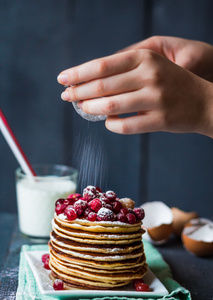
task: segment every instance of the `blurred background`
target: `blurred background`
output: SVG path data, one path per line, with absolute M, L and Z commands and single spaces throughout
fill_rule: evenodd
M 94 0 L 90 1 L 86 0 L 16 0 L 6 1 L 0 0 L 0 100 L 0 105 L 31 164 L 46 162 L 72 165 L 80 170 L 80 190 L 86 168 L 90 171 L 91 181 L 96 178 L 95 184 L 100 184 L 106 189 L 115 190 L 120 197 L 132 197 L 138 204 L 148 201 L 158 200 L 185 210 L 194 210 L 204 217 L 212 217 L 213 185 L 213 142 L 210 138 L 193 134 L 182 134 L 156 133 L 128 136 L 117 135 L 105 130 L 104 122 L 90 123 L 77 115 L 70 103 L 65 103 L 59 98 L 63 88 L 57 83 L 56 78 L 60 71 L 67 68 L 95 58 L 111 54 L 131 44 L 153 35 L 167 35 L 200 40 L 213 44 L 213 2 L 209 0 L 169 0 Z M 18 164 L 1 134 L 0 136 L 0 211 L 16 212 L 15 179 L 14 173 Z M 90 181 L 89 177 L 83 181 Z

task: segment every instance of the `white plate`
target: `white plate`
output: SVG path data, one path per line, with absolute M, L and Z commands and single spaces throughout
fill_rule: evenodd
M 67 290 L 55 291 L 52 286 L 53 284 L 49 277 L 50 271 L 45 269 L 42 262 L 41 258 L 43 254 L 48 253 L 45 251 L 26 251 L 25 254 L 30 267 L 33 273 L 41 294 L 44 295 L 55 297 L 74 299 L 87 299 L 95 297 L 113 296 L 134 297 L 141 297 L 139 298 L 146 297 L 155 298 L 161 296 L 167 295 L 168 293 L 167 289 L 164 286 L 153 273 L 149 269 L 147 273 L 144 277 L 144 281 L 150 286 L 151 292 L 138 292 L 133 289 L 131 285 L 115 290 Z

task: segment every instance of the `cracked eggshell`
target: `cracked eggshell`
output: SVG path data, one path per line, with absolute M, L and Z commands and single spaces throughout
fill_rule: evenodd
M 170 236 L 172 232 L 172 229 L 173 215 L 171 210 L 167 205 L 160 201 L 155 201 L 151 202 L 147 202 L 140 206 L 144 209 L 145 213 L 145 217 L 143 220 L 143 228 L 146 229 L 146 233 L 142 236 L 146 239 L 155 244 L 162 244 L 166 242 Z
M 192 219 L 198 218 L 198 214 L 195 212 L 187 212 L 183 211 L 178 208 L 174 207 L 172 207 L 171 210 L 173 214 L 173 220 L 172 229 L 173 233 L 177 236 L 180 236 L 185 224 L 189 222 Z
M 210 220 L 203 218 L 197 218 L 192 220 L 185 225 L 181 236 L 184 246 L 189 252 L 198 256 L 209 256 L 213 255 L 213 222 Z

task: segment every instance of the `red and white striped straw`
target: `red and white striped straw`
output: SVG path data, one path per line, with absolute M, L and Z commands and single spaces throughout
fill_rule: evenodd
M 1 109 L 0 110 L 0 130 L 5 138 L 8 144 L 17 160 L 25 174 L 32 176 L 36 176 L 36 175 L 32 167 L 23 151 L 7 121 Z

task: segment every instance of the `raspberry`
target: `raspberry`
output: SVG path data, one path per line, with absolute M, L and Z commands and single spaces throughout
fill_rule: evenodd
M 96 196 L 96 188 L 93 186 L 90 185 L 86 187 L 83 191 L 83 197 L 87 196 L 89 201 L 90 200 L 91 200 L 95 198 Z
M 122 208 L 122 205 L 120 201 L 116 200 L 112 203 L 113 211 L 114 213 L 118 214 L 119 213 L 121 208 Z
M 88 215 L 88 220 L 94 222 L 92 221 L 96 221 L 97 217 L 97 214 L 94 212 L 90 212 Z
M 46 260 L 49 259 L 49 254 L 43 254 L 42 257 L 42 261 L 44 264 Z
M 59 205 L 57 204 L 62 204 L 63 203 L 65 199 L 64 198 L 60 198 L 55 202 L 55 206 Z
M 126 215 L 127 221 L 129 224 L 134 224 L 136 221 L 136 216 L 134 214 L 130 213 L 129 213 Z
M 143 209 L 141 208 L 134 208 L 134 213 L 135 213 L 138 220 L 142 220 L 145 216 L 145 213 Z
M 126 215 L 122 213 L 118 213 L 117 216 L 117 220 L 121 222 L 127 223 L 128 222 L 127 219 Z
M 71 221 L 75 220 L 77 218 L 77 214 L 73 206 L 72 205 L 68 205 L 70 206 L 66 206 L 68 207 L 66 208 L 64 213 L 66 214 L 68 220 Z
M 74 208 L 79 218 L 81 215 L 83 215 L 84 212 L 87 207 L 87 202 L 83 200 L 77 200 L 74 204 Z
M 120 214 L 121 213 L 125 215 L 130 212 L 128 210 L 127 208 L 121 208 L 120 210 Z
M 57 206 L 55 207 L 55 211 L 57 215 L 62 214 L 64 211 L 66 207 L 67 206 L 62 203 L 61 203 L 57 204 Z
M 116 198 L 117 197 L 115 192 L 110 190 L 106 192 L 106 197 L 111 201 L 115 200 Z
M 97 220 L 100 221 L 113 221 L 114 219 L 114 215 L 111 209 L 110 211 L 109 209 L 103 207 L 103 208 L 100 209 L 97 214 Z
M 90 201 L 88 205 L 90 206 L 90 208 L 96 212 L 98 212 L 101 207 L 102 207 L 102 203 L 100 199 L 96 198 L 94 199 L 91 201 Z
M 56 290 L 63 290 L 63 281 L 59 279 L 57 279 L 54 281 L 53 288 Z
M 49 263 L 49 259 L 47 258 L 44 263 L 44 268 L 48 270 L 50 270 Z
M 141 291 L 145 292 L 146 291 L 150 291 L 150 288 L 148 284 L 144 283 L 137 283 L 135 286 L 135 290 L 137 291 Z
M 66 198 L 69 199 L 77 200 L 82 196 L 80 194 L 76 193 L 72 194 L 71 194 Z

